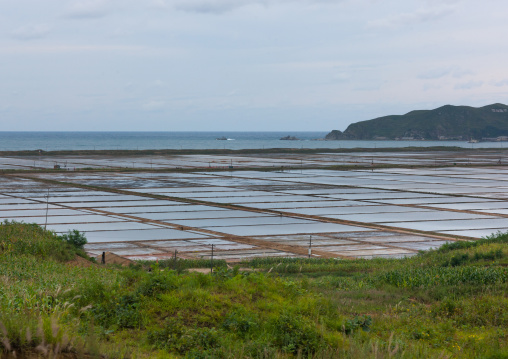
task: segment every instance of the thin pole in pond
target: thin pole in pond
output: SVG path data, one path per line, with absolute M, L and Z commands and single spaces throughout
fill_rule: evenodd
M 45 196 L 47 200 L 47 204 L 45 218 L 45 228 L 44 226 L 45 230 L 47 226 L 48 213 L 49 207 L 49 189 L 48 187 L 48 191 L 46 196 Z
M 212 244 L 211 247 L 211 259 L 210 263 L 211 273 L 213 273 L 213 260 L 214 248 L 214 244 Z
M 312 235 L 310 235 L 309 242 L 308 257 L 311 258 L 312 252 Z

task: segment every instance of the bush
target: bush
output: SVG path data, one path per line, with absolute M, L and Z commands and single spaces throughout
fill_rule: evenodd
M 104 301 L 92 307 L 91 312 L 97 324 L 99 324 L 105 328 L 115 327 L 116 328 L 139 328 L 141 325 L 142 319 L 139 307 L 140 305 L 138 297 L 130 294 L 127 294 L 115 300 Z
M 142 282 L 137 289 L 136 294 L 147 296 L 153 296 L 159 293 L 167 291 L 173 289 L 177 288 L 178 278 L 174 273 L 168 272 L 155 272 Z
M 247 333 L 251 332 L 251 329 L 257 326 L 257 322 L 252 314 L 248 313 L 244 310 L 238 310 L 233 312 L 227 316 L 223 323 L 223 328 L 231 332 L 235 333 L 241 337 L 245 337 Z
M 69 230 L 67 234 L 64 234 L 57 237 L 59 238 L 65 242 L 68 243 L 77 249 L 83 249 L 86 244 L 87 244 L 87 240 L 84 234 L 79 232 L 78 230 Z
M 73 259 L 75 255 L 75 250 L 65 242 L 62 242 L 54 232 L 46 230 L 37 224 L 20 223 L 15 221 L 10 222 L 6 220 L 0 224 L 0 254 L 11 253 L 17 255 L 24 254 L 36 256 L 44 258 L 52 258 L 59 261 L 67 261 Z
M 218 347 L 219 343 L 220 334 L 218 330 L 214 328 L 190 328 L 185 325 L 177 318 L 171 318 L 165 321 L 163 329 L 156 329 L 148 332 L 147 337 L 148 343 L 160 349 L 164 349 L 170 352 L 176 352 L 180 354 L 184 354 L 192 350 L 195 351 L 203 351 Z
M 284 313 L 277 318 L 273 323 L 273 330 L 274 328 L 273 338 L 274 344 L 284 352 L 296 354 L 297 353 L 301 353 L 305 355 L 313 354 L 323 347 L 324 342 L 317 329 L 314 323 L 311 323 L 299 315 L 295 315 L 288 313 Z
M 344 325 L 344 332 L 347 334 L 351 334 L 357 331 L 357 330 L 370 331 L 370 327 L 372 324 L 372 320 L 371 316 L 364 315 L 362 316 L 356 316 L 352 319 L 347 320 Z

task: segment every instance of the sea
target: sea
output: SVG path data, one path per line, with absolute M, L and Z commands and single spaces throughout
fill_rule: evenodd
M 0 132 L 0 151 L 36 150 L 41 149 L 45 151 L 70 150 L 136 150 L 159 149 L 228 149 L 232 150 L 249 149 L 289 148 L 316 149 L 364 148 L 411 147 L 454 146 L 466 148 L 501 148 L 508 146 L 502 142 L 492 142 L 470 143 L 463 141 L 358 141 L 354 140 L 334 141 L 322 141 L 327 132 L 183 132 L 5 132 Z M 286 136 L 294 136 L 299 140 L 279 140 Z

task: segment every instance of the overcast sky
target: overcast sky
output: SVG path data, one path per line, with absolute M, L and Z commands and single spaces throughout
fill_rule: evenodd
M 0 130 L 66 130 L 183 131 L 187 130 L 250 131 L 289 130 L 295 131 L 345 129 L 349 123 L 391 114 L 402 114 L 414 109 L 430 109 L 447 104 L 481 106 L 497 102 L 508 103 L 508 2 L 503 0 L 143 0 L 0 0 Z

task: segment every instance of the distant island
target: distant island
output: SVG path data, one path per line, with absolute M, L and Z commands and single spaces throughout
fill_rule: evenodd
M 280 138 L 280 140 L 289 140 L 293 141 L 300 140 L 300 139 L 294 136 L 288 136 L 290 135 L 283 137 Z
M 325 136 L 325 140 L 443 140 L 504 141 L 508 141 L 508 106 L 500 103 L 477 108 L 466 106 L 458 106 L 446 105 L 433 110 L 422 110 L 412 111 L 404 115 L 391 115 L 350 124 L 345 131 L 333 130 Z

